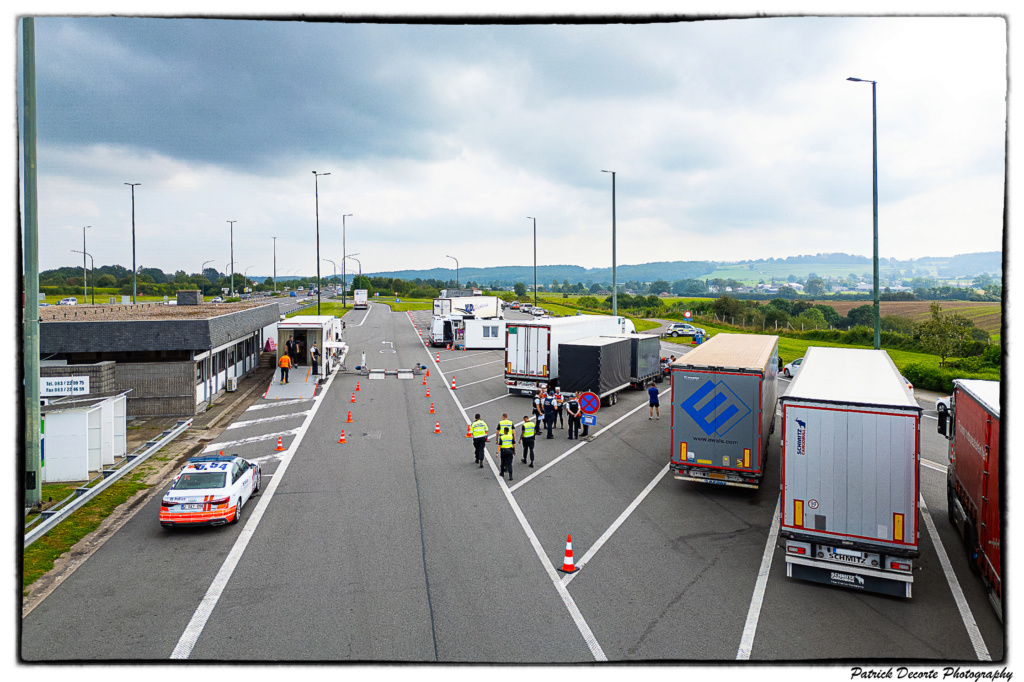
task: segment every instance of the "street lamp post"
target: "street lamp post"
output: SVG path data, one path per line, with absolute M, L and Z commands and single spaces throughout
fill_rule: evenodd
M 355 260 L 357 263 L 359 267 L 359 275 L 361 278 L 361 261 L 353 256 L 359 255 L 357 252 L 357 254 L 349 255 L 346 257 L 349 259 Z
M 90 226 L 83 226 L 83 248 L 81 252 L 83 255 L 83 303 L 85 303 L 88 298 L 87 273 L 85 255 L 86 257 L 86 229 L 92 228 Z
M 331 262 L 333 267 L 332 281 L 336 286 L 336 277 L 337 265 L 333 260 L 324 258 L 326 259 L 322 259 L 328 262 Z
M 233 224 L 238 221 L 233 220 L 228 220 L 230 226 L 230 247 L 231 267 L 231 279 L 230 283 L 231 295 L 233 298 L 235 293 L 233 276 L 234 272 L 233 267 L 234 263 L 233 258 Z
M 876 81 L 864 79 L 849 77 L 847 81 L 860 82 L 870 82 L 872 86 L 872 113 L 873 135 L 873 290 L 874 346 L 876 350 L 880 349 L 880 311 L 879 278 L 878 233 L 878 205 L 877 142 L 876 91 Z
M 248 270 L 256 266 L 249 266 L 243 270 L 243 294 L 245 288 L 248 288 L 248 284 L 247 274 Z
M 275 294 L 277 292 L 276 285 L 276 241 L 277 237 L 272 237 L 273 241 L 273 272 L 274 290 Z
M 453 259 L 456 263 L 456 272 L 457 276 L 456 281 L 456 288 L 459 288 L 459 264 L 458 259 L 452 256 L 448 255 L 446 257 Z
M 346 236 L 346 218 L 351 216 L 354 214 L 343 214 L 343 259 L 342 263 L 343 281 L 342 293 L 343 305 L 343 311 L 346 305 L 346 293 L 347 285 L 346 260 L 347 253 Z
M 200 276 L 204 276 L 205 266 L 205 265 L 215 261 L 211 260 L 204 261 L 201 267 L 199 274 Z
M 85 257 L 88 256 L 92 265 L 92 269 L 94 270 L 94 260 L 92 255 L 87 253 L 83 249 L 83 251 L 72 250 L 72 252 L 79 253 L 83 253 L 83 262 L 85 261 Z M 92 302 L 94 305 L 95 301 L 94 299 L 95 293 L 95 286 L 93 290 Z M 88 297 L 87 292 L 84 296 L 84 299 Z M 83 300 L 83 304 L 87 301 Z
M 317 291 L 317 314 L 320 315 L 320 306 L 321 302 L 320 293 L 320 267 L 319 244 L 319 230 L 318 207 L 318 177 L 328 175 L 331 173 L 318 173 L 312 170 L 315 180 L 315 199 L 316 221 L 316 265 L 317 281 L 316 285 Z
M 602 172 L 611 173 L 612 177 L 612 268 L 612 306 L 613 316 L 617 316 L 617 293 L 616 270 L 616 210 L 615 171 L 602 170 Z
M 536 217 L 526 217 L 533 221 L 534 267 L 534 308 L 537 304 L 537 261 L 536 238 Z
M 141 183 L 122 183 L 131 187 L 132 207 L 132 252 L 133 274 L 133 290 L 132 303 L 135 304 L 137 297 L 137 283 L 136 260 L 135 218 L 134 186 L 141 186 Z

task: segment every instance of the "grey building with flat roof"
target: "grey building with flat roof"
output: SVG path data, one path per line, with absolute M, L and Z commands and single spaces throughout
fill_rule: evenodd
M 40 309 L 40 353 L 48 376 L 92 375 L 114 362 L 113 383 L 104 390 L 128 391 L 127 414 L 131 416 L 192 415 L 205 409 L 212 399 L 255 370 L 259 363 L 263 328 L 279 321 L 279 307 L 276 301 L 251 300 L 227 304 L 183 304 L 180 300 L 177 306 L 152 305 L 129 305 L 49 307 Z

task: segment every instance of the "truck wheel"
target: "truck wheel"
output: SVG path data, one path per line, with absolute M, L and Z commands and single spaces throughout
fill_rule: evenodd
M 617 392 L 616 394 L 612 394 L 611 399 L 611 404 L 613 405 L 617 404 Z
M 663 382 L 663 377 L 659 375 L 654 379 L 655 383 L 660 384 Z

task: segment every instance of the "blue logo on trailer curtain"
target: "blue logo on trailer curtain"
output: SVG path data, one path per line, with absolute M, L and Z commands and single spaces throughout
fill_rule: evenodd
M 680 406 L 708 436 L 724 437 L 730 430 L 751 413 L 751 409 L 723 382 L 715 383 L 708 379 L 704 384 L 686 399 Z M 713 397 L 705 402 L 703 406 L 699 405 L 713 392 Z

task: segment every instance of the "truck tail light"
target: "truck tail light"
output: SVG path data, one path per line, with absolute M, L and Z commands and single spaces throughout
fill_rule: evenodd
M 786 548 L 788 552 L 801 555 L 806 555 L 806 550 L 804 547 L 790 546 Z
M 894 560 L 890 560 L 889 567 L 894 570 L 906 571 L 910 571 L 912 569 L 912 565 L 908 562 L 902 562 Z

